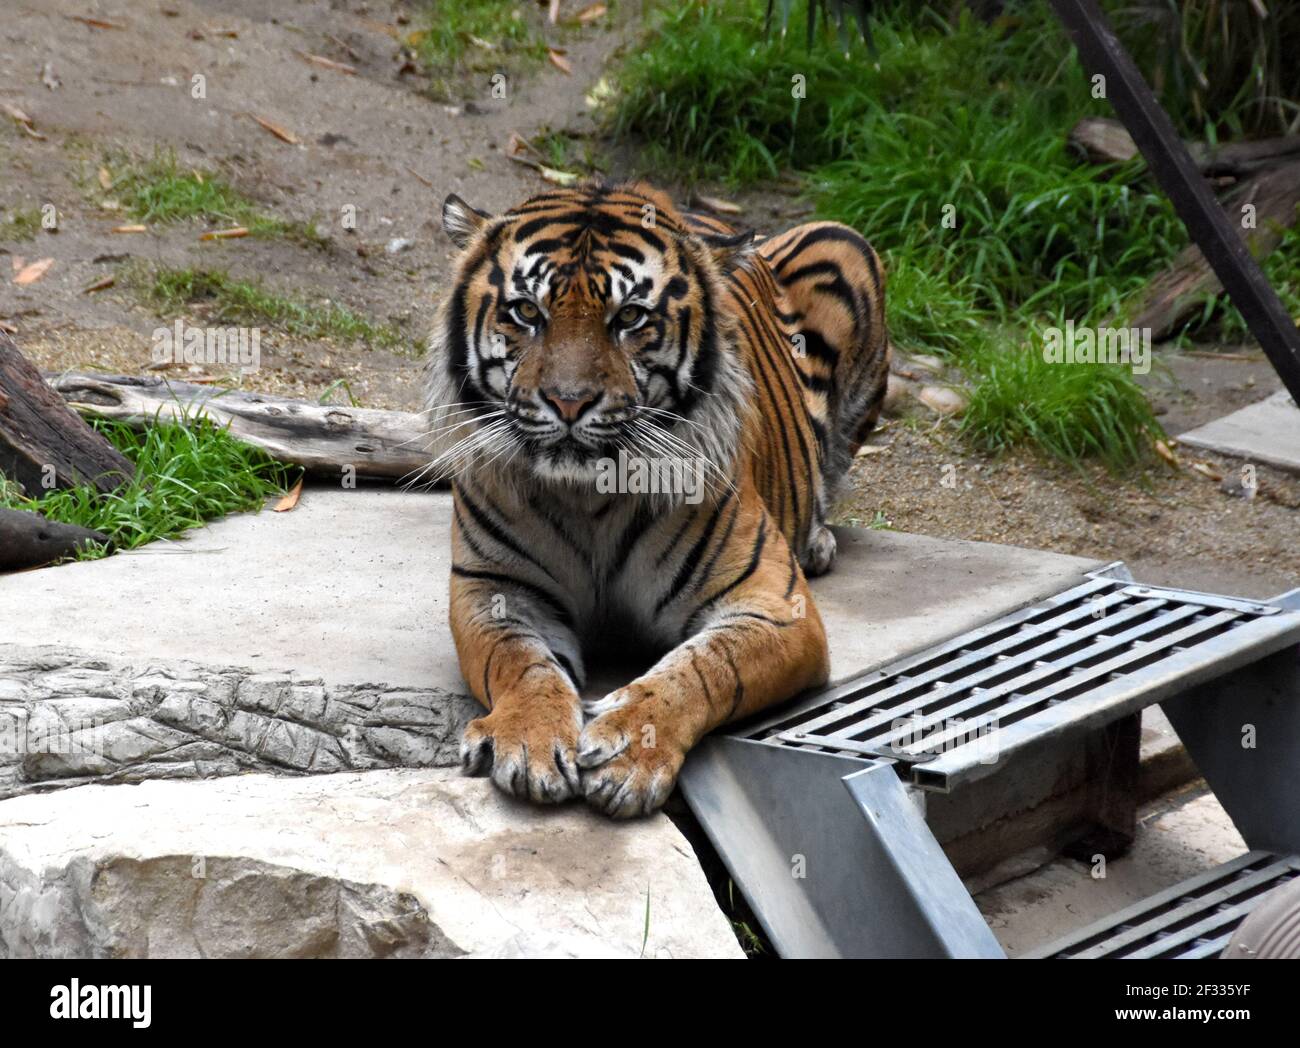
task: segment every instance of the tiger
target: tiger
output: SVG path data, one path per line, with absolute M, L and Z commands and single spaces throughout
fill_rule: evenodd
M 579 799 L 619 819 L 653 813 L 666 802 L 687 754 L 706 733 L 828 681 L 827 636 L 806 580 L 831 569 L 837 545 L 826 516 L 860 445 L 878 422 L 891 354 L 884 321 L 885 281 L 878 255 L 856 230 L 830 221 L 810 222 L 768 239 L 674 204 L 665 193 L 643 182 L 591 184 L 542 192 L 496 216 L 448 195 L 441 220 L 458 253 L 428 344 L 429 475 L 451 479 L 452 523 L 449 617 L 462 676 L 486 713 L 464 729 L 460 764 L 467 775 L 486 775 L 506 794 L 543 804 Z M 612 692 L 587 694 L 590 666 L 604 653 L 637 651 L 653 661 L 648 670 Z M 610 466 L 689 466 L 639 491 Z

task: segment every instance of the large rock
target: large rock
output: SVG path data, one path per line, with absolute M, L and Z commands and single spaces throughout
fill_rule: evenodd
M 393 770 L 284 779 L 255 773 L 201 782 L 150 782 L 135 786 L 90 786 L 0 801 L 0 957 L 185 957 L 554 956 L 743 957 L 688 844 L 662 814 L 636 823 L 613 823 L 578 805 L 545 810 L 510 801 L 481 779 L 466 779 L 449 770 Z
M 398 767 L 437 767 L 458 764 L 460 737 L 468 720 L 482 713 L 474 700 L 440 688 L 406 688 L 384 683 L 336 684 L 302 674 L 205 665 L 187 661 L 102 658 L 83 652 L 0 645 L 0 799 L 49 786 L 104 782 L 133 782 L 151 778 L 201 778 L 247 771 L 297 774 Z

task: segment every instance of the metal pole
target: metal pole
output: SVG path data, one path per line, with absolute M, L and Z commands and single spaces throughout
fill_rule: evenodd
M 1166 114 L 1094 0 L 1050 0 L 1058 16 L 1073 39 L 1084 67 L 1091 73 L 1104 75 L 1106 96 L 1143 155 L 1151 171 L 1252 332 L 1293 399 L 1300 403 L 1300 334 L 1246 244 L 1214 196 Z

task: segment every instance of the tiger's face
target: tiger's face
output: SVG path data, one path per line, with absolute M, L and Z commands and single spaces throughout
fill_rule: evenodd
M 725 267 L 739 263 L 749 246 L 749 235 L 709 242 L 688 232 L 668 199 L 656 190 L 634 186 L 556 191 L 536 196 L 498 218 L 487 215 L 451 195 L 443 206 L 444 227 L 463 251 L 451 294 L 443 305 L 434 339 L 434 416 L 450 428 L 453 471 L 519 464 L 538 479 L 580 485 L 593 484 L 601 463 L 624 453 L 652 457 L 705 455 L 720 469 L 716 458 L 734 453 L 745 375 L 731 348 L 729 320 L 717 309 Z

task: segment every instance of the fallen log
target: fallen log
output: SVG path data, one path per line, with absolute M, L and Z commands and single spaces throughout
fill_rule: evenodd
M 1193 244 L 1182 251 L 1169 270 L 1156 277 L 1142 292 L 1137 304 L 1129 310 L 1128 326 L 1151 329 L 1153 339 L 1165 338 L 1176 332 L 1202 304 L 1206 297 L 1220 295 L 1224 289 L 1198 247 Z M 1255 259 L 1263 259 L 1278 246 L 1286 229 L 1296 224 L 1300 202 L 1300 160 L 1251 176 L 1225 203 L 1226 210 L 1239 228 L 1246 204 L 1254 205 L 1254 228 L 1242 228 L 1241 233 Z
M 103 492 L 112 491 L 134 475 L 134 466 L 114 446 L 73 411 L 48 387 L 39 370 L 24 358 L 8 334 L 0 330 L 0 473 L 19 484 L 30 497 L 49 490 L 88 484 Z
M 90 544 L 97 543 L 112 548 L 112 544 L 108 537 L 100 532 L 72 525 L 51 521 L 36 513 L 0 508 L 0 572 L 15 571 L 47 564 L 76 555 Z
M 155 376 L 146 377 L 63 373 L 47 376 L 49 384 L 67 403 L 84 414 L 116 420 L 138 427 L 160 419 L 182 421 L 203 415 L 241 440 L 263 450 L 279 461 L 300 466 L 312 473 L 336 478 L 349 467 L 360 477 L 400 480 L 427 466 L 425 417 L 415 413 L 324 405 L 275 396 L 196 385 Z
M 1259 140 L 1222 143 L 1214 146 L 1201 142 L 1188 143 L 1188 148 L 1198 169 L 1208 177 L 1217 178 L 1229 177 L 1242 178 L 1282 164 L 1300 160 L 1300 134 Z M 1081 120 L 1070 132 L 1068 140 L 1072 148 L 1091 162 L 1100 164 L 1125 162 L 1137 156 L 1138 150 L 1129 132 L 1118 120 L 1102 117 L 1089 117 Z

